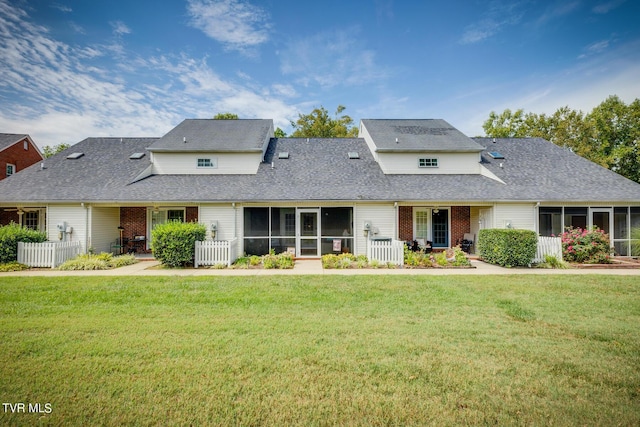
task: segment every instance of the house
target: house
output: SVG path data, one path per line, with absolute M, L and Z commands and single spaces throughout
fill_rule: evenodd
M 16 134 L 0 133 L 0 180 L 3 180 L 28 167 L 45 159 L 39 149 L 29 136 L 25 134 Z M 0 224 L 11 222 L 22 223 L 26 225 L 32 225 L 35 221 L 34 215 L 29 213 L 23 218 L 23 212 L 13 208 L 13 210 L 0 210 Z
M 120 234 L 142 250 L 149 248 L 152 227 L 167 221 L 199 221 L 207 226 L 209 239 L 224 240 L 238 239 L 238 253 L 263 254 L 270 250 L 294 252 L 299 258 L 346 251 L 364 255 L 371 239 L 428 240 L 438 249 L 457 245 L 466 233 L 477 235 L 482 228 L 520 228 L 534 230 L 542 235 L 558 234 L 567 226 L 598 226 L 611 234 L 616 251 L 623 256 L 630 252 L 630 227 L 640 226 L 640 185 L 540 138 L 512 139 L 469 138 L 443 120 L 361 120 L 358 138 L 275 138 L 272 120 L 231 120 L 187 119 L 160 138 L 89 138 L 0 184 L 0 208 L 38 211 L 38 227 L 47 232 L 50 239 L 80 241 L 86 250 L 107 251 Z

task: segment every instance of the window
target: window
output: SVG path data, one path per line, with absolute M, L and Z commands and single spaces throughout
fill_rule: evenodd
M 24 213 L 24 217 L 23 222 L 24 227 L 34 230 L 38 230 L 38 226 L 39 212 L 37 211 L 28 211 Z
M 563 232 L 562 225 L 562 207 L 539 207 L 539 232 L 541 236 L 546 236 L 548 237 L 553 235 L 558 236 Z
M 438 159 L 436 158 L 420 158 L 419 161 L 419 167 L 421 168 L 438 167 Z
M 6 164 L 6 175 L 7 177 L 12 175 L 15 173 L 16 169 L 15 165 L 11 164 Z
M 29 147 L 28 141 L 26 140 L 24 140 L 23 145 L 24 150 L 27 151 L 28 151 Z
M 198 158 L 197 161 L 197 167 L 200 168 L 216 168 L 217 166 L 217 159 L 213 158 Z

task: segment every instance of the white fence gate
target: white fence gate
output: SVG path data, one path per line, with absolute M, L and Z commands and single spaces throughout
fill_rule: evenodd
M 382 263 L 390 263 L 401 266 L 404 266 L 404 247 L 405 243 L 398 240 L 384 241 L 368 240 L 367 255 L 369 261 L 375 260 Z
M 225 264 L 229 267 L 237 258 L 237 250 L 238 238 L 230 240 L 195 241 L 195 252 L 194 267 L 197 268 L 203 265 L 210 265 Z
M 81 242 L 50 242 L 36 243 L 18 242 L 17 261 L 30 267 L 46 267 L 55 268 L 67 260 L 78 256 L 81 252 Z
M 538 241 L 536 255 L 533 261 L 535 263 L 541 263 L 545 261 L 545 256 L 548 255 L 552 256 L 558 259 L 558 260 L 562 260 L 562 246 L 560 237 L 554 237 L 538 236 Z

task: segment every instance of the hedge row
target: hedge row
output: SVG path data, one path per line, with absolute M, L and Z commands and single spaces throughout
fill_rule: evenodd
M 5 226 L 0 226 L 0 263 L 8 263 L 17 261 L 17 250 L 18 242 L 39 243 L 46 241 L 46 233 L 24 228 L 14 222 Z
M 526 266 L 530 265 L 535 256 L 537 247 L 537 234 L 533 231 L 529 230 L 511 229 L 484 229 L 479 231 L 478 244 L 479 253 L 483 260 L 489 263 L 507 267 Z
M 204 224 L 193 222 L 185 223 L 174 221 L 158 225 L 152 230 L 152 250 L 155 257 L 163 264 L 170 267 L 181 267 L 193 263 L 195 254 L 195 242 L 205 240 L 206 232 L 206 228 Z

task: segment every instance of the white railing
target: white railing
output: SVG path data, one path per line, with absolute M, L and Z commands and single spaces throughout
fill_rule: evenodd
M 18 242 L 17 261 L 30 267 L 46 267 L 55 268 L 67 260 L 78 256 L 81 252 L 81 242 L 50 242 L 36 243 Z
M 195 241 L 195 252 L 194 267 L 197 268 L 203 265 L 214 265 L 223 264 L 229 266 L 237 259 L 237 251 L 238 239 L 236 238 L 230 240 L 222 240 L 200 241 Z
M 390 263 L 401 266 L 404 266 L 404 242 L 396 240 L 384 241 L 372 240 L 368 241 L 367 254 L 367 258 L 371 261 L 375 260 L 382 263 Z
M 541 263 L 545 261 L 545 256 L 548 255 L 552 256 L 558 259 L 558 260 L 562 260 L 562 246 L 560 237 L 554 237 L 538 236 L 538 241 L 536 255 L 533 261 L 535 263 Z

